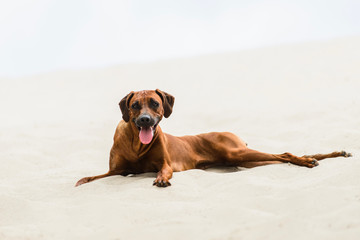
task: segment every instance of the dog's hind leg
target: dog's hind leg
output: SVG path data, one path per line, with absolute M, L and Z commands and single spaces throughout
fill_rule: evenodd
M 285 163 L 281 161 L 260 161 L 254 162 L 248 161 L 250 162 L 242 162 L 239 166 L 239 167 L 250 168 L 261 166 L 263 166 L 272 164 L 276 164 Z
M 352 154 L 344 151 L 340 151 L 342 152 L 334 152 L 327 154 L 323 154 L 307 155 L 302 156 L 304 157 L 311 158 L 315 158 L 317 160 L 322 160 L 328 158 L 343 157 L 347 158 L 348 157 L 352 157 Z
M 317 160 L 321 160 L 327 158 L 331 158 L 343 156 L 344 157 L 348 157 L 353 156 L 349 153 L 343 152 L 335 152 L 328 154 L 304 155 L 306 156 L 299 157 L 289 153 L 277 154 L 273 154 L 263 153 L 255 150 L 249 149 L 243 149 L 236 151 L 229 151 L 227 159 L 227 163 L 234 166 L 254 167 L 259 166 L 271 164 L 281 163 L 281 162 L 285 163 L 287 162 L 301 166 L 305 166 L 311 168 L 317 166 L 318 164 Z
M 317 159 L 310 157 L 299 157 L 289 153 L 277 154 L 269 154 L 246 148 L 244 149 L 229 151 L 227 155 L 228 155 L 226 163 L 230 165 L 235 166 L 253 167 L 271 164 L 282 163 L 280 162 L 286 163 L 288 162 L 294 164 L 302 166 L 310 167 L 310 168 L 314 167 L 318 165 Z

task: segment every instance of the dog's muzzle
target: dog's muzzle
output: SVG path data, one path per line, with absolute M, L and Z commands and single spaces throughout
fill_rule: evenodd
M 149 115 L 147 114 L 142 114 L 142 115 L 138 117 L 135 121 L 135 123 L 139 130 L 139 138 L 142 144 L 149 144 L 152 140 L 154 135 L 155 129 L 157 125 L 157 121 Z

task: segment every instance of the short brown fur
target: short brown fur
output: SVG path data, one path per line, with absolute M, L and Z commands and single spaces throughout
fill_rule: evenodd
M 341 157 L 349 157 L 352 155 L 344 151 L 322 154 L 310 155 L 299 157 L 289 153 L 277 154 L 272 154 L 264 153 L 248 148 L 246 143 L 235 135 L 229 132 L 214 132 L 201 134 L 193 136 L 176 137 L 162 132 L 160 126 L 155 125 L 154 136 L 152 140 L 149 144 L 142 144 L 139 139 L 139 130 L 135 123 L 135 119 L 145 112 L 155 119 L 159 123 L 163 117 L 170 117 L 174 103 L 174 97 L 167 93 L 157 89 L 156 91 L 151 90 L 132 92 L 123 98 L 119 104 L 123 115 L 123 120 L 118 125 L 114 137 L 114 142 L 110 154 L 109 169 L 108 173 L 96 176 L 82 178 L 76 184 L 76 186 L 98 179 L 114 175 L 121 175 L 136 174 L 148 172 L 157 172 L 157 177 L 154 181 L 154 185 L 161 187 L 166 187 L 171 185 L 169 181 L 172 177 L 173 172 L 182 171 L 192 169 L 204 169 L 216 166 L 236 166 L 249 168 L 253 167 L 279 163 L 290 163 L 311 168 L 318 165 L 318 161 L 326 158 Z M 159 102 L 160 106 L 156 109 L 151 108 L 148 103 L 150 100 Z M 135 110 L 130 107 L 137 101 L 142 110 Z

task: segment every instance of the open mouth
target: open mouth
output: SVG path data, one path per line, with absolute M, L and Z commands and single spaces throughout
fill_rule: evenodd
M 157 124 L 153 125 L 155 126 L 149 126 L 139 127 L 138 125 L 139 133 L 139 138 L 141 142 L 141 143 L 145 144 L 149 144 L 152 140 L 154 135 Z

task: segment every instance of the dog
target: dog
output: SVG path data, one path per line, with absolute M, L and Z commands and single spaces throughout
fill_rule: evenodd
M 137 174 L 149 172 L 157 172 L 157 176 L 153 183 L 158 187 L 167 187 L 171 185 L 169 181 L 174 173 L 191 169 L 205 169 L 210 167 L 223 166 L 253 167 L 281 163 L 290 163 L 311 168 L 318 165 L 318 160 L 337 157 L 351 157 L 352 155 L 344 151 L 334 152 L 327 154 L 306 155 L 301 157 L 296 156 L 290 153 L 276 154 L 264 153 L 248 148 L 246 143 L 235 135 L 229 132 L 213 132 L 190 136 L 176 137 L 162 132 L 159 124 L 163 117 L 167 118 L 172 114 L 175 97 L 158 89 L 131 92 L 122 99 L 119 104 L 123 119 L 118 125 L 115 132 L 113 145 L 110 152 L 109 171 L 104 174 L 80 179 L 74 186 L 78 186 L 102 178 L 115 175 L 122 175 Z

